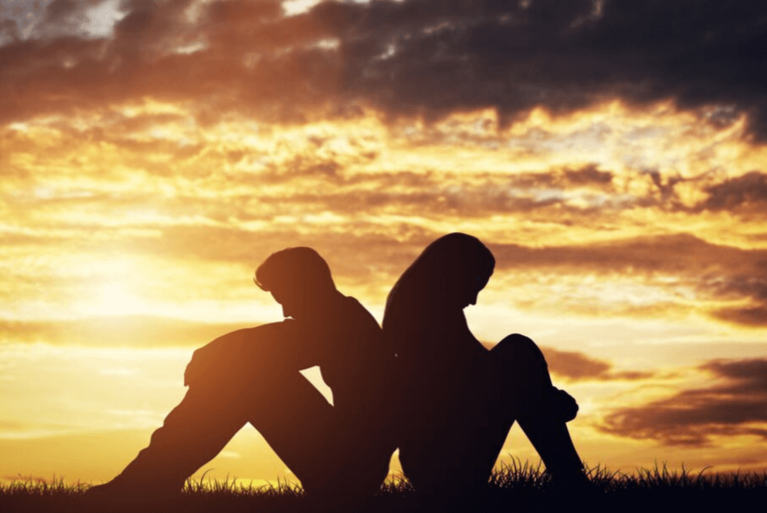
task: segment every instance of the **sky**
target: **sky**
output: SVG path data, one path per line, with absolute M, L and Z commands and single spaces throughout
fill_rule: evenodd
M 569 427 L 585 463 L 628 473 L 659 464 L 711 472 L 767 470 L 767 168 L 767 8 L 763 1 L 550 0 L 486 1 L 0 0 L 0 454 L 0 480 L 53 478 L 96 483 L 112 478 L 127 464 L 184 394 L 183 371 L 194 349 L 233 329 L 281 320 L 281 309 L 251 282 L 255 268 L 272 252 L 291 246 L 312 246 L 327 259 L 340 290 L 361 300 L 380 322 L 389 288 L 427 244 L 455 230 L 477 236 L 495 253 L 496 272 L 467 315 L 473 333 L 489 345 L 514 332 L 526 334 L 544 349 L 556 385 L 575 396 L 582 410 Z M 254 430 L 246 428 L 195 478 L 228 476 L 257 483 L 291 480 L 290 472 Z M 518 428 L 513 428 L 498 464 L 539 459 Z M 304 372 L 327 394 L 316 368 Z

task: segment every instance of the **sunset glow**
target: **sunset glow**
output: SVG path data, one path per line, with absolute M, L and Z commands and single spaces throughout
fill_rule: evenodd
M 0 9 L 0 384 L 0 480 L 29 476 L 100 482 L 114 476 L 134 456 L 184 393 L 182 372 L 194 349 L 233 329 L 282 319 L 280 306 L 252 283 L 254 268 L 273 252 L 290 246 L 311 246 L 327 259 L 340 290 L 359 299 L 380 322 L 390 286 L 430 241 L 455 230 L 480 237 L 497 257 L 496 272 L 466 316 L 476 337 L 491 344 L 512 332 L 524 333 L 545 349 L 556 384 L 577 398 L 582 410 L 570 428 L 585 462 L 627 472 L 666 461 L 671 467 L 767 470 L 767 144 L 763 57 L 751 57 L 767 15 L 760 3 L 749 4 L 741 15 L 700 7 L 700 20 L 669 30 L 683 14 L 652 2 L 578 1 L 559 9 L 549 0 L 511 2 L 505 7 L 419 0 L 359 2 L 208 0 L 44 2 L 2 1 Z M 225 452 L 201 471 L 258 482 L 290 479 L 290 473 L 253 429 L 244 429 Z M 517 427 L 513 429 L 502 456 L 538 460 Z M 632 30 L 642 20 L 657 39 L 658 48 Z M 305 372 L 327 393 L 316 368 Z M 657 49 L 665 44 L 675 49 L 674 59 Z M 737 43 L 741 62 L 728 53 Z

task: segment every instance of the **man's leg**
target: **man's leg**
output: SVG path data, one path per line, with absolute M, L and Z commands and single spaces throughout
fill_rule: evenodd
M 300 481 L 305 491 L 310 494 L 324 493 L 324 490 L 337 484 L 331 451 L 337 440 L 336 426 L 337 422 L 334 408 L 314 386 L 299 372 L 290 375 L 282 377 L 270 385 L 269 394 L 257 399 L 248 413 L 248 420 L 261 434 L 273 450 Z
M 282 381 L 276 388 L 280 394 L 271 397 L 254 413 L 250 421 L 301 482 L 307 494 L 316 498 L 333 501 L 342 498 L 364 498 L 372 495 L 379 490 L 388 473 L 390 457 L 396 448 L 396 442 L 388 427 L 389 419 L 381 419 L 379 413 L 360 411 L 343 416 L 331 406 L 310 382 L 299 374 L 299 379 L 290 378 Z
M 93 488 L 94 492 L 135 493 L 154 495 L 165 495 L 177 493 L 182 489 L 186 479 L 216 455 L 247 421 L 246 411 L 239 402 L 241 397 L 224 387 L 212 386 L 196 386 L 189 389 L 180 404 L 167 415 L 162 426 L 153 433 L 148 447 L 140 451 L 136 458 L 115 478 L 105 485 Z
M 272 378 L 268 383 L 254 378 L 250 383 L 199 383 L 190 387 L 182 402 L 171 411 L 160 428 L 153 433 L 149 445 L 113 480 L 105 485 L 93 488 L 94 493 L 169 495 L 180 491 L 188 477 L 217 455 L 229 441 L 247 422 L 251 422 L 262 434 L 269 444 L 308 490 L 324 486 L 332 478 L 326 473 L 327 460 L 321 457 L 322 448 L 333 437 L 333 408 L 316 388 L 297 371 Z

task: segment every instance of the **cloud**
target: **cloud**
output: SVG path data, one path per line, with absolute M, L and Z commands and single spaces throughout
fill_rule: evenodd
M 737 324 L 755 327 L 763 327 L 767 326 L 767 306 L 763 306 L 735 308 L 723 308 L 716 311 L 715 316 L 722 320 Z
M 0 108 L 4 122 L 24 120 L 32 116 L 69 113 L 81 109 L 99 109 L 136 98 L 147 97 L 196 105 L 200 121 L 218 119 L 232 111 L 272 120 L 301 121 L 316 115 L 339 117 L 359 115 L 361 106 L 370 105 L 391 117 L 412 116 L 436 119 L 450 113 L 485 108 L 495 108 L 506 122 L 520 118 L 536 106 L 561 115 L 618 98 L 635 105 L 672 100 L 679 109 L 700 112 L 702 118 L 725 124 L 748 113 L 752 135 L 764 141 L 767 111 L 761 51 L 766 41 L 763 26 L 767 12 L 761 0 L 741 1 L 736 9 L 728 4 L 687 2 L 668 4 L 645 0 L 630 3 L 580 0 L 562 4 L 553 0 L 469 3 L 457 0 L 353 3 L 324 2 L 299 15 L 284 17 L 279 2 L 228 1 L 203 3 L 186 0 L 124 2 L 112 17 L 117 22 L 110 36 L 93 39 L 92 34 L 73 34 L 62 27 L 82 20 L 87 10 L 67 0 L 50 3 L 44 26 L 26 40 L 12 40 L 0 49 Z
M 0 320 L 0 340 L 6 343 L 44 343 L 54 345 L 129 347 L 199 347 L 224 334 L 248 326 L 243 324 L 223 324 L 201 323 L 149 316 L 116 316 L 112 317 L 87 318 L 68 321 L 18 321 Z
M 717 316 L 724 320 L 754 326 L 767 326 L 767 260 L 761 258 L 756 264 L 755 272 L 747 274 L 734 274 L 724 279 L 713 279 L 710 286 L 716 294 L 724 298 L 733 298 L 738 299 L 747 298 L 751 300 L 751 304 L 742 306 L 724 308 L 716 312 Z
M 427 127 L 409 121 L 390 131 L 374 114 L 361 120 L 286 128 L 236 117 L 207 127 L 198 122 L 186 106 L 145 100 L 99 113 L 88 112 L 0 128 L 0 163 L 4 171 L 0 200 L 5 222 L 0 238 L 7 249 L 7 277 L 0 294 L 10 305 L 5 315 L 11 317 L 47 295 L 70 304 L 75 295 L 86 296 L 84 270 L 67 282 L 66 272 L 127 252 L 180 269 L 192 261 L 195 275 L 208 277 L 209 290 L 219 287 L 216 297 L 233 297 L 221 282 L 213 286 L 213 268 L 247 273 L 273 249 L 299 244 L 312 246 L 334 259 L 333 268 L 341 279 L 365 289 L 379 303 L 398 276 L 428 243 L 450 230 L 476 233 L 497 254 L 499 274 L 507 276 L 524 269 L 530 295 L 515 300 L 517 308 L 543 307 L 576 315 L 677 316 L 696 311 L 739 326 L 765 327 L 765 250 L 743 248 L 758 245 L 756 224 L 742 228 L 725 226 L 731 213 L 758 212 L 763 174 L 755 172 L 722 179 L 723 172 L 705 173 L 705 179 L 679 179 L 668 172 L 642 171 L 587 152 L 585 162 L 565 149 L 558 160 L 538 160 L 514 148 L 490 146 L 510 137 L 485 128 L 496 121 L 491 112 L 454 117 Z M 69 258 L 70 265 L 30 266 L 23 253 Z M 33 285 L 45 275 L 56 283 L 43 292 Z M 685 186 L 690 189 L 689 208 L 680 206 Z M 138 298 L 151 297 L 148 276 Z M 552 293 L 563 281 L 566 277 L 567 294 Z M 607 153 L 619 152 L 622 143 L 611 142 Z M 759 152 L 736 141 L 740 152 Z M 619 281 L 610 289 L 600 293 L 600 285 Z M 407 137 L 409 125 L 414 125 L 415 142 Z M 463 132 L 474 133 L 475 140 L 464 139 Z M 682 162 L 699 157 L 686 153 Z
M 614 96 L 636 103 L 673 99 L 682 109 L 721 104 L 737 106 L 737 110 L 750 112 L 754 118 L 753 129 L 761 136 L 761 124 L 765 116 L 758 54 L 765 38 L 761 27 L 767 13 L 762 3 L 755 1 L 739 4 L 738 10 L 718 3 L 663 4 L 646 0 L 633 3 L 577 1 L 566 3 L 544 0 L 525 2 L 486 2 L 480 7 L 460 1 L 435 3 L 424 2 L 373 3 L 353 26 L 356 33 L 368 34 L 346 45 L 351 86 L 392 111 L 406 113 L 419 110 L 438 115 L 448 111 L 493 106 L 509 118 L 540 104 L 555 112 L 573 111 Z
M 0 20 L 0 46 L 10 43 L 17 40 L 19 36 L 17 26 L 13 20 L 7 19 L 5 20 Z
M 612 369 L 613 365 L 607 361 L 596 359 L 579 352 L 562 351 L 549 347 L 542 347 L 545 356 L 551 372 L 572 381 L 596 380 L 602 381 L 623 380 L 630 381 L 644 379 L 654 376 L 652 372 L 629 371 L 617 372 Z
M 564 175 L 567 181 L 573 185 L 596 185 L 607 186 L 611 184 L 613 179 L 613 172 L 599 170 L 597 166 L 592 164 L 579 169 L 564 169 Z
M 709 197 L 698 206 L 697 210 L 722 211 L 736 211 L 749 210 L 755 213 L 761 213 L 767 203 L 767 174 L 759 171 L 754 171 L 710 186 L 705 189 Z
M 574 246 L 532 247 L 511 244 L 490 246 L 496 257 L 498 268 L 503 270 L 534 269 L 542 273 L 547 269 L 564 274 L 597 273 L 608 275 L 643 277 L 648 283 L 663 282 L 662 288 L 678 286 L 694 293 L 701 302 L 710 301 L 713 305 L 704 308 L 714 318 L 745 326 L 764 327 L 767 323 L 767 251 L 759 249 L 748 250 L 735 247 L 712 244 L 689 234 L 634 238 L 625 240 Z M 731 305 L 721 306 L 721 302 L 731 302 Z M 684 294 L 680 293 L 679 300 L 684 300 Z
M 714 380 L 712 386 L 685 390 L 670 397 L 636 407 L 618 408 L 608 414 L 598 428 L 604 432 L 630 438 L 655 440 L 664 445 L 675 446 L 715 446 L 714 437 L 750 435 L 767 440 L 767 359 L 752 359 L 748 360 L 712 360 L 700 366 L 699 370 L 709 374 Z
M 548 225 L 569 222 L 591 215 L 598 223 L 610 212 L 568 209 L 561 197 L 535 196 L 536 191 L 560 189 L 566 195 L 573 173 L 582 187 L 584 169 L 564 169 L 535 174 L 518 174 L 504 178 L 505 188 L 490 180 L 490 175 L 476 175 L 478 186 L 447 173 L 374 172 L 364 175 L 309 174 L 312 183 L 273 192 L 259 190 L 258 182 L 247 175 L 234 176 L 225 183 L 203 178 L 196 190 L 181 186 L 181 195 L 168 195 L 151 188 L 133 193 L 89 190 L 87 196 L 70 189 L 35 198 L 11 194 L 5 201 L 17 215 L 17 228 L 0 235 L 8 254 L 9 271 L 0 295 L 9 301 L 44 296 L 34 284 L 44 275 L 55 277 L 45 296 L 58 289 L 70 300 L 85 293 L 82 285 L 101 277 L 82 274 L 84 262 L 107 262 L 129 249 L 130 254 L 151 256 L 144 265 L 155 266 L 166 261 L 154 283 L 178 279 L 166 269 L 171 262 L 200 265 L 233 264 L 244 277 L 273 250 L 298 244 L 314 247 L 327 258 L 341 282 L 365 288 L 375 302 L 382 300 L 399 275 L 429 242 L 441 235 L 445 220 L 483 220 L 494 214 L 542 215 Z M 556 298 L 555 308 L 602 315 L 609 311 L 630 315 L 669 315 L 674 311 L 703 313 L 725 322 L 752 327 L 765 327 L 767 304 L 767 251 L 711 243 L 687 233 L 560 245 L 494 243 L 486 239 L 497 260 L 497 273 L 507 279 L 523 275 L 525 284 L 537 287 L 516 306 L 536 309 L 547 297 Z M 624 287 L 631 281 L 646 288 L 616 296 L 582 281 L 597 276 L 600 282 L 619 281 Z M 305 169 L 299 166 L 272 178 L 274 185 L 292 184 Z M 47 255 L 54 246 L 61 255 L 53 260 L 21 258 L 19 251 Z M 571 295 L 550 292 L 562 285 L 564 276 L 574 288 Z M 612 187 L 606 179 L 588 181 L 588 187 Z M 202 271 L 198 286 L 213 287 L 202 278 L 207 272 Z M 147 280 L 147 292 L 159 287 Z M 219 291 L 218 297 L 230 297 L 230 292 Z M 35 209 L 22 208 L 34 203 Z
M 491 248 L 501 268 L 525 267 L 535 265 L 539 267 L 564 267 L 574 269 L 581 267 L 590 270 L 602 269 L 608 272 L 623 272 L 630 270 L 637 272 L 648 272 L 662 271 L 678 274 L 693 267 L 699 272 L 709 269 L 720 269 L 725 266 L 735 266 L 740 269 L 753 269 L 760 258 L 767 258 L 767 253 L 761 251 L 743 250 L 734 247 L 720 246 L 707 242 L 689 234 L 678 234 L 674 235 L 646 236 L 586 245 L 568 245 L 541 247 L 535 248 L 512 244 L 492 244 Z

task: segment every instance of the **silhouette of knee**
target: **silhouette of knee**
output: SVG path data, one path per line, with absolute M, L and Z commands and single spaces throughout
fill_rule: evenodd
M 528 368 L 532 364 L 546 366 L 545 359 L 539 347 L 529 338 L 520 334 L 511 334 L 504 338 L 492 349 L 491 353 L 494 359 L 502 361 L 506 365 L 510 365 L 515 367 Z

